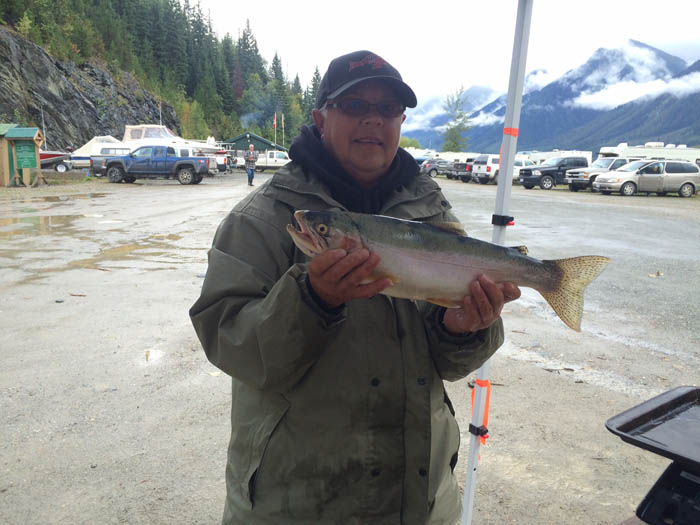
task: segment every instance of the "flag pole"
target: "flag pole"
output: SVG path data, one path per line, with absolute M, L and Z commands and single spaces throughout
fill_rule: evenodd
M 519 0 L 518 5 L 506 111 L 504 126 L 504 135 L 502 144 L 495 209 L 492 220 L 493 226 L 492 243 L 502 245 L 505 241 L 506 225 L 514 219 L 508 216 L 512 184 L 513 169 L 516 150 L 525 70 L 533 4 L 534 0 Z M 470 441 L 461 525 L 471 525 L 476 483 L 476 475 L 480 448 L 483 436 L 486 432 L 486 402 L 490 389 L 489 377 L 490 359 L 479 368 L 474 388 L 474 398 L 470 431 Z

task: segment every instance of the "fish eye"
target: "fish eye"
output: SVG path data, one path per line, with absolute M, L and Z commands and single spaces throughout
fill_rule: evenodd
M 316 228 L 317 232 L 322 235 L 326 235 L 328 233 L 328 229 L 327 225 L 323 224 L 319 224 Z

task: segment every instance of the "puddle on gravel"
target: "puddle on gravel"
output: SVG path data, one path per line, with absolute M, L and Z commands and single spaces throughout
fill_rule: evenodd
M 82 217 L 81 215 L 52 215 L 48 216 L 40 216 L 0 218 L 0 237 L 10 237 L 18 235 L 30 236 L 47 235 L 55 232 L 57 229 L 72 226 L 74 221 Z
M 24 202 L 28 203 L 33 202 L 48 202 L 52 203 L 61 202 L 67 202 L 73 200 L 86 199 L 101 198 L 107 196 L 109 193 L 87 193 L 85 194 L 70 194 L 62 195 L 40 196 L 35 196 L 16 199 L 11 199 L 11 203 L 17 203 Z

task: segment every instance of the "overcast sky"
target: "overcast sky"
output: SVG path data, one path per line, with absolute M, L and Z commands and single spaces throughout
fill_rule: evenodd
M 346 3 L 313 0 L 296 2 L 272 0 L 234 4 L 228 0 L 201 0 L 202 10 L 211 13 L 213 27 L 220 38 L 229 32 L 235 40 L 248 17 L 262 56 L 270 63 L 275 52 L 280 54 L 285 72 L 292 80 L 297 73 L 304 88 L 309 83 L 315 67 L 323 74 L 328 64 L 334 57 L 359 49 L 368 49 L 380 55 L 394 65 L 417 94 L 419 101 L 452 93 L 461 86 L 484 85 L 500 92 L 507 90 L 518 1 L 514 0 L 404 2 L 400 3 L 362 0 Z M 555 78 L 585 62 L 598 47 L 617 47 L 629 39 L 638 40 L 684 59 L 689 65 L 700 58 L 700 2 L 693 0 L 534 0 L 527 66 L 527 70 L 544 69 Z

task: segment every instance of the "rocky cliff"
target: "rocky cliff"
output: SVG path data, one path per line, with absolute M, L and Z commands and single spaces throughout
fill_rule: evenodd
M 12 122 L 42 127 L 42 108 L 48 149 L 78 148 L 96 135 L 111 135 L 121 140 L 126 124 L 159 124 L 159 103 L 154 96 L 142 88 L 133 76 L 121 71 L 116 77 L 106 70 L 89 63 L 78 64 L 54 60 L 41 48 L 6 26 L 0 26 L 0 122 Z M 179 129 L 179 123 L 173 108 L 163 102 L 161 110 L 161 123 L 177 133 Z

